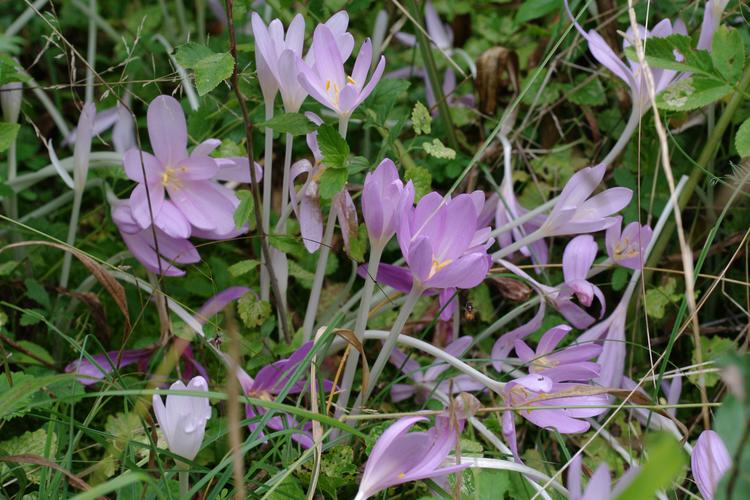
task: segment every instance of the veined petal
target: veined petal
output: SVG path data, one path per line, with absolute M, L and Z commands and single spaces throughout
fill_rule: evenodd
M 147 113 L 148 131 L 151 145 L 155 155 L 165 167 L 172 167 L 177 166 L 179 162 L 187 157 L 187 126 L 182 108 L 177 100 L 170 96 L 162 95 L 156 97 L 149 105 Z

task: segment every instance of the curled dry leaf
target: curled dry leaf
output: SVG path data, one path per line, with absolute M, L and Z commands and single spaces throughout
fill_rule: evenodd
M 18 247 L 39 245 L 48 246 L 72 253 L 92 274 L 107 291 L 112 297 L 124 316 L 125 322 L 125 336 L 129 335 L 132 326 L 128 312 L 125 291 L 121 284 L 114 279 L 102 266 L 84 253 L 77 249 L 63 244 L 49 241 L 33 240 L 6 245 L 0 249 L 0 253 L 10 249 Z
M 518 57 L 515 52 L 500 46 L 495 46 L 482 53 L 477 60 L 477 70 L 476 85 L 479 96 L 479 109 L 483 114 L 493 115 L 497 108 L 499 96 L 505 91 L 509 89 L 515 94 L 518 89 Z

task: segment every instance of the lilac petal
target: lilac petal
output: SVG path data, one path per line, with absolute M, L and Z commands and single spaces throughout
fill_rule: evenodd
M 311 253 L 315 252 L 320 246 L 323 235 L 323 220 L 319 198 L 303 195 L 300 200 L 299 211 L 298 215 L 299 219 L 301 235 L 306 249 Z
M 394 265 L 381 263 L 378 267 L 376 279 L 378 282 L 391 287 L 398 291 L 408 293 L 411 289 L 413 285 L 413 278 L 408 269 Z M 366 277 L 366 266 L 363 266 L 365 275 Z
M 394 36 L 398 41 L 405 45 L 409 47 L 416 47 L 416 36 L 412 34 L 408 33 L 401 32 L 397 32 Z
M 178 209 L 169 201 L 164 201 L 154 222 L 157 227 L 166 233 L 170 237 L 181 239 L 188 239 L 191 235 L 191 225 Z
M 584 495 L 581 500 L 594 500 L 606 498 L 610 498 L 611 485 L 610 474 L 607 464 L 603 463 L 597 467 L 588 484 Z
M 216 158 L 214 159 L 219 168 L 213 179 L 220 181 L 232 181 L 242 183 L 252 183 L 251 179 L 248 159 L 244 157 L 229 157 L 225 158 Z M 254 162 L 256 182 L 262 180 L 263 176 L 263 168 L 256 162 Z
M 369 38 L 364 41 L 361 47 L 357 57 L 355 61 L 351 77 L 354 81 L 354 85 L 357 91 L 361 91 L 366 80 L 372 60 L 372 44 Z
M 214 159 L 207 156 L 199 156 L 194 154 L 188 158 L 181 160 L 179 166 L 179 176 L 183 179 L 191 180 L 195 181 L 200 180 L 208 180 L 214 178 L 218 171 L 218 167 Z
M 365 101 L 369 96 L 381 78 L 385 68 L 385 57 L 381 56 L 379 60 L 378 64 L 372 74 L 369 81 L 359 94 L 358 103 L 357 105 Z
M 425 4 L 425 22 L 428 33 L 438 48 L 445 49 L 450 49 L 452 45 L 452 36 L 444 26 L 433 6 L 431 1 L 428 0 Z
M 132 148 L 123 153 L 123 164 L 125 172 L 129 179 L 139 183 L 143 183 L 144 175 L 143 173 L 145 169 L 145 177 L 148 182 L 160 182 L 164 169 L 160 161 L 155 157 L 148 153 L 139 151 L 138 149 Z M 141 165 L 141 156 L 143 159 L 143 168 Z
M 91 356 L 92 362 L 87 359 L 76 360 L 67 365 L 65 369 L 65 373 L 75 373 L 81 376 L 78 380 L 82 385 L 92 385 L 105 378 L 105 376 L 113 371 L 139 362 L 145 359 L 149 359 L 153 353 L 153 348 L 151 348 L 125 350 L 120 353 L 118 350 Z
M 132 216 L 139 226 L 144 229 L 150 226 L 152 222 L 152 217 L 157 218 L 164 204 L 165 192 L 163 186 L 159 183 L 153 183 L 148 185 L 148 192 L 145 184 L 138 184 L 131 193 L 130 198 L 130 203 Z M 149 209 L 149 200 L 151 209 Z
M 156 97 L 149 105 L 147 113 L 148 131 L 151 145 L 155 155 L 165 167 L 177 167 L 180 161 L 187 157 L 187 127 L 183 111 L 178 101 L 170 96 L 162 95 Z
M 722 477 L 731 466 L 732 460 L 724 443 L 719 435 L 715 432 L 711 430 L 705 430 L 700 435 L 693 449 L 691 460 L 691 467 L 693 475 L 700 492 L 704 499 L 708 500 L 712 500 L 717 487 Z
M 455 311 L 458 304 L 458 298 L 456 293 L 456 289 L 451 287 L 442 289 L 439 294 L 440 319 L 443 321 L 450 321 Z
M 234 227 L 233 215 L 235 206 L 211 183 L 206 181 L 186 181 L 178 188 L 168 188 L 171 199 L 190 223 L 200 229 L 211 230 L 219 232 L 230 232 Z
M 337 108 L 338 112 L 341 114 L 347 115 L 351 113 L 361 101 L 360 96 L 354 85 L 348 84 L 340 91 Z
M 294 52 L 297 56 L 301 56 L 304 42 L 305 24 L 304 17 L 300 14 L 296 14 L 292 20 L 288 27 L 285 41 L 286 47 Z
M 543 334 L 537 346 L 537 353 L 541 355 L 545 355 L 553 352 L 559 343 L 572 329 L 570 326 L 562 324 L 549 329 L 548 331 Z
M 404 374 L 413 379 L 420 372 L 421 368 L 419 364 L 413 358 L 409 357 L 402 351 L 396 348 L 393 351 L 389 359 L 392 364 L 400 369 Z
M 208 156 L 217 148 L 221 145 L 221 140 L 217 139 L 210 138 L 205 140 L 196 146 L 191 153 L 190 157 L 191 156 L 199 157 Z
M 334 36 L 330 29 L 324 25 L 318 25 L 314 32 L 312 49 L 315 54 L 315 63 L 318 74 L 333 86 L 336 85 L 339 89 L 343 89 L 346 84 L 343 61 Z
M 423 236 L 416 239 L 409 248 L 409 252 L 407 259 L 411 272 L 418 281 L 425 283 L 430 276 L 431 271 L 433 264 L 433 249 L 429 238 Z
M 221 291 L 210 298 L 204 303 L 195 315 L 196 319 L 202 324 L 205 324 L 209 318 L 222 310 L 230 303 L 238 299 L 251 291 L 249 288 L 240 286 L 234 286 Z
M 580 235 L 573 239 L 566 245 L 563 256 L 563 272 L 566 284 L 577 280 L 585 280 L 597 254 L 597 245 L 594 239 L 591 235 Z
M 587 35 L 589 49 L 594 57 L 602 64 L 633 89 L 637 88 L 635 82 L 632 72 L 613 51 L 602 37 L 592 29 Z
M 625 188 L 616 188 L 608 189 L 596 195 L 585 201 L 579 210 L 589 214 L 596 214 L 597 218 L 605 217 L 620 211 L 628 205 L 632 197 L 632 190 Z
M 415 389 L 413 385 L 407 384 L 402 384 L 398 383 L 392 385 L 390 392 L 391 402 L 396 403 L 409 399 L 413 397 L 415 393 Z
M 422 282 L 429 287 L 443 288 L 454 287 L 465 289 L 469 289 L 478 285 L 485 279 L 490 268 L 490 261 L 487 254 L 477 253 L 461 256 L 459 259 L 449 264 L 439 271 L 432 277 Z
M 555 306 L 565 319 L 575 327 L 580 329 L 587 328 L 595 322 L 595 318 L 593 317 L 578 305 L 573 303 L 570 299 L 555 301 Z

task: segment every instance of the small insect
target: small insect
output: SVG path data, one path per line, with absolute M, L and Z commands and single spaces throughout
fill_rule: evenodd
M 464 317 L 466 321 L 473 321 L 475 318 L 475 310 L 473 305 L 470 301 L 465 304 L 464 311 Z

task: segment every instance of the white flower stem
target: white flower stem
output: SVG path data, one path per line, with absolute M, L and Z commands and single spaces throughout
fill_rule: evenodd
M 340 116 L 339 119 L 339 134 L 340 134 L 342 138 L 346 139 L 348 127 L 349 117 L 347 116 Z
M 370 304 L 372 297 L 378 268 L 384 247 L 385 246 L 381 244 L 372 245 L 367 270 L 368 275 L 365 278 L 365 282 L 354 329 L 355 337 L 361 342 L 363 338 L 369 315 L 370 308 Z M 354 378 L 358 364 L 359 358 L 359 352 L 355 349 L 350 349 L 343 376 L 340 385 L 339 383 L 340 391 L 335 416 L 338 418 L 346 408 L 348 404 Z
M 178 462 L 177 466 L 179 470 L 178 474 L 179 476 L 179 498 L 182 500 L 188 499 L 189 485 L 189 472 L 187 464 L 182 462 Z
M 307 341 L 311 339 L 314 325 L 317 314 L 326 268 L 334 231 L 336 218 L 336 211 L 331 206 L 326 224 L 322 242 L 320 247 L 320 251 L 312 286 L 303 324 L 303 340 Z
M 269 128 L 265 128 L 265 133 L 263 185 L 262 212 L 262 230 L 265 234 L 269 233 L 272 190 L 272 178 L 273 138 L 273 130 Z M 262 265 L 260 274 L 261 300 L 268 301 L 270 298 L 270 280 L 266 266 Z M 267 122 L 272 119 L 274 113 L 273 102 L 266 102 L 265 111 L 265 118 Z M 268 256 L 262 256 L 265 260 Z
M 391 354 L 394 349 L 402 330 L 423 291 L 422 287 L 415 283 L 408 295 L 394 323 L 376 360 L 371 369 L 368 384 L 365 390 L 360 393 L 354 406 L 354 411 L 367 402 Z
M 88 37 L 87 57 L 88 63 L 86 69 L 85 103 L 92 103 L 94 100 L 94 74 L 97 46 L 97 28 L 94 16 L 89 16 Z M 96 13 L 98 9 L 97 6 L 97 0 L 89 0 L 89 7 L 91 12 Z
M 70 247 L 74 246 L 77 232 L 77 227 L 80 215 L 81 202 L 82 202 L 83 189 L 75 189 L 74 192 L 73 203 L 66 242 Z M 72 252 L 65 252 L 64 256 L 60 278 L 60 288 L 67 288 L 68 284 L 70 268 L 72 260 Z
M 545 237 L 545 232 L 541 229 L 539 229 L 503 248 L 492 254 L 493 261 L 496 261 L 505 257 Z M 520 218 L 515 220 L 517 221 L 521 219 Z
M 619 138 L 613 147 L 600 163 L 607 165 L 611 164 L 627 145 L 630 139 L 637 128 L 641 117 L 641 112 L 638 106 L 634 103 L 630 116 Z

